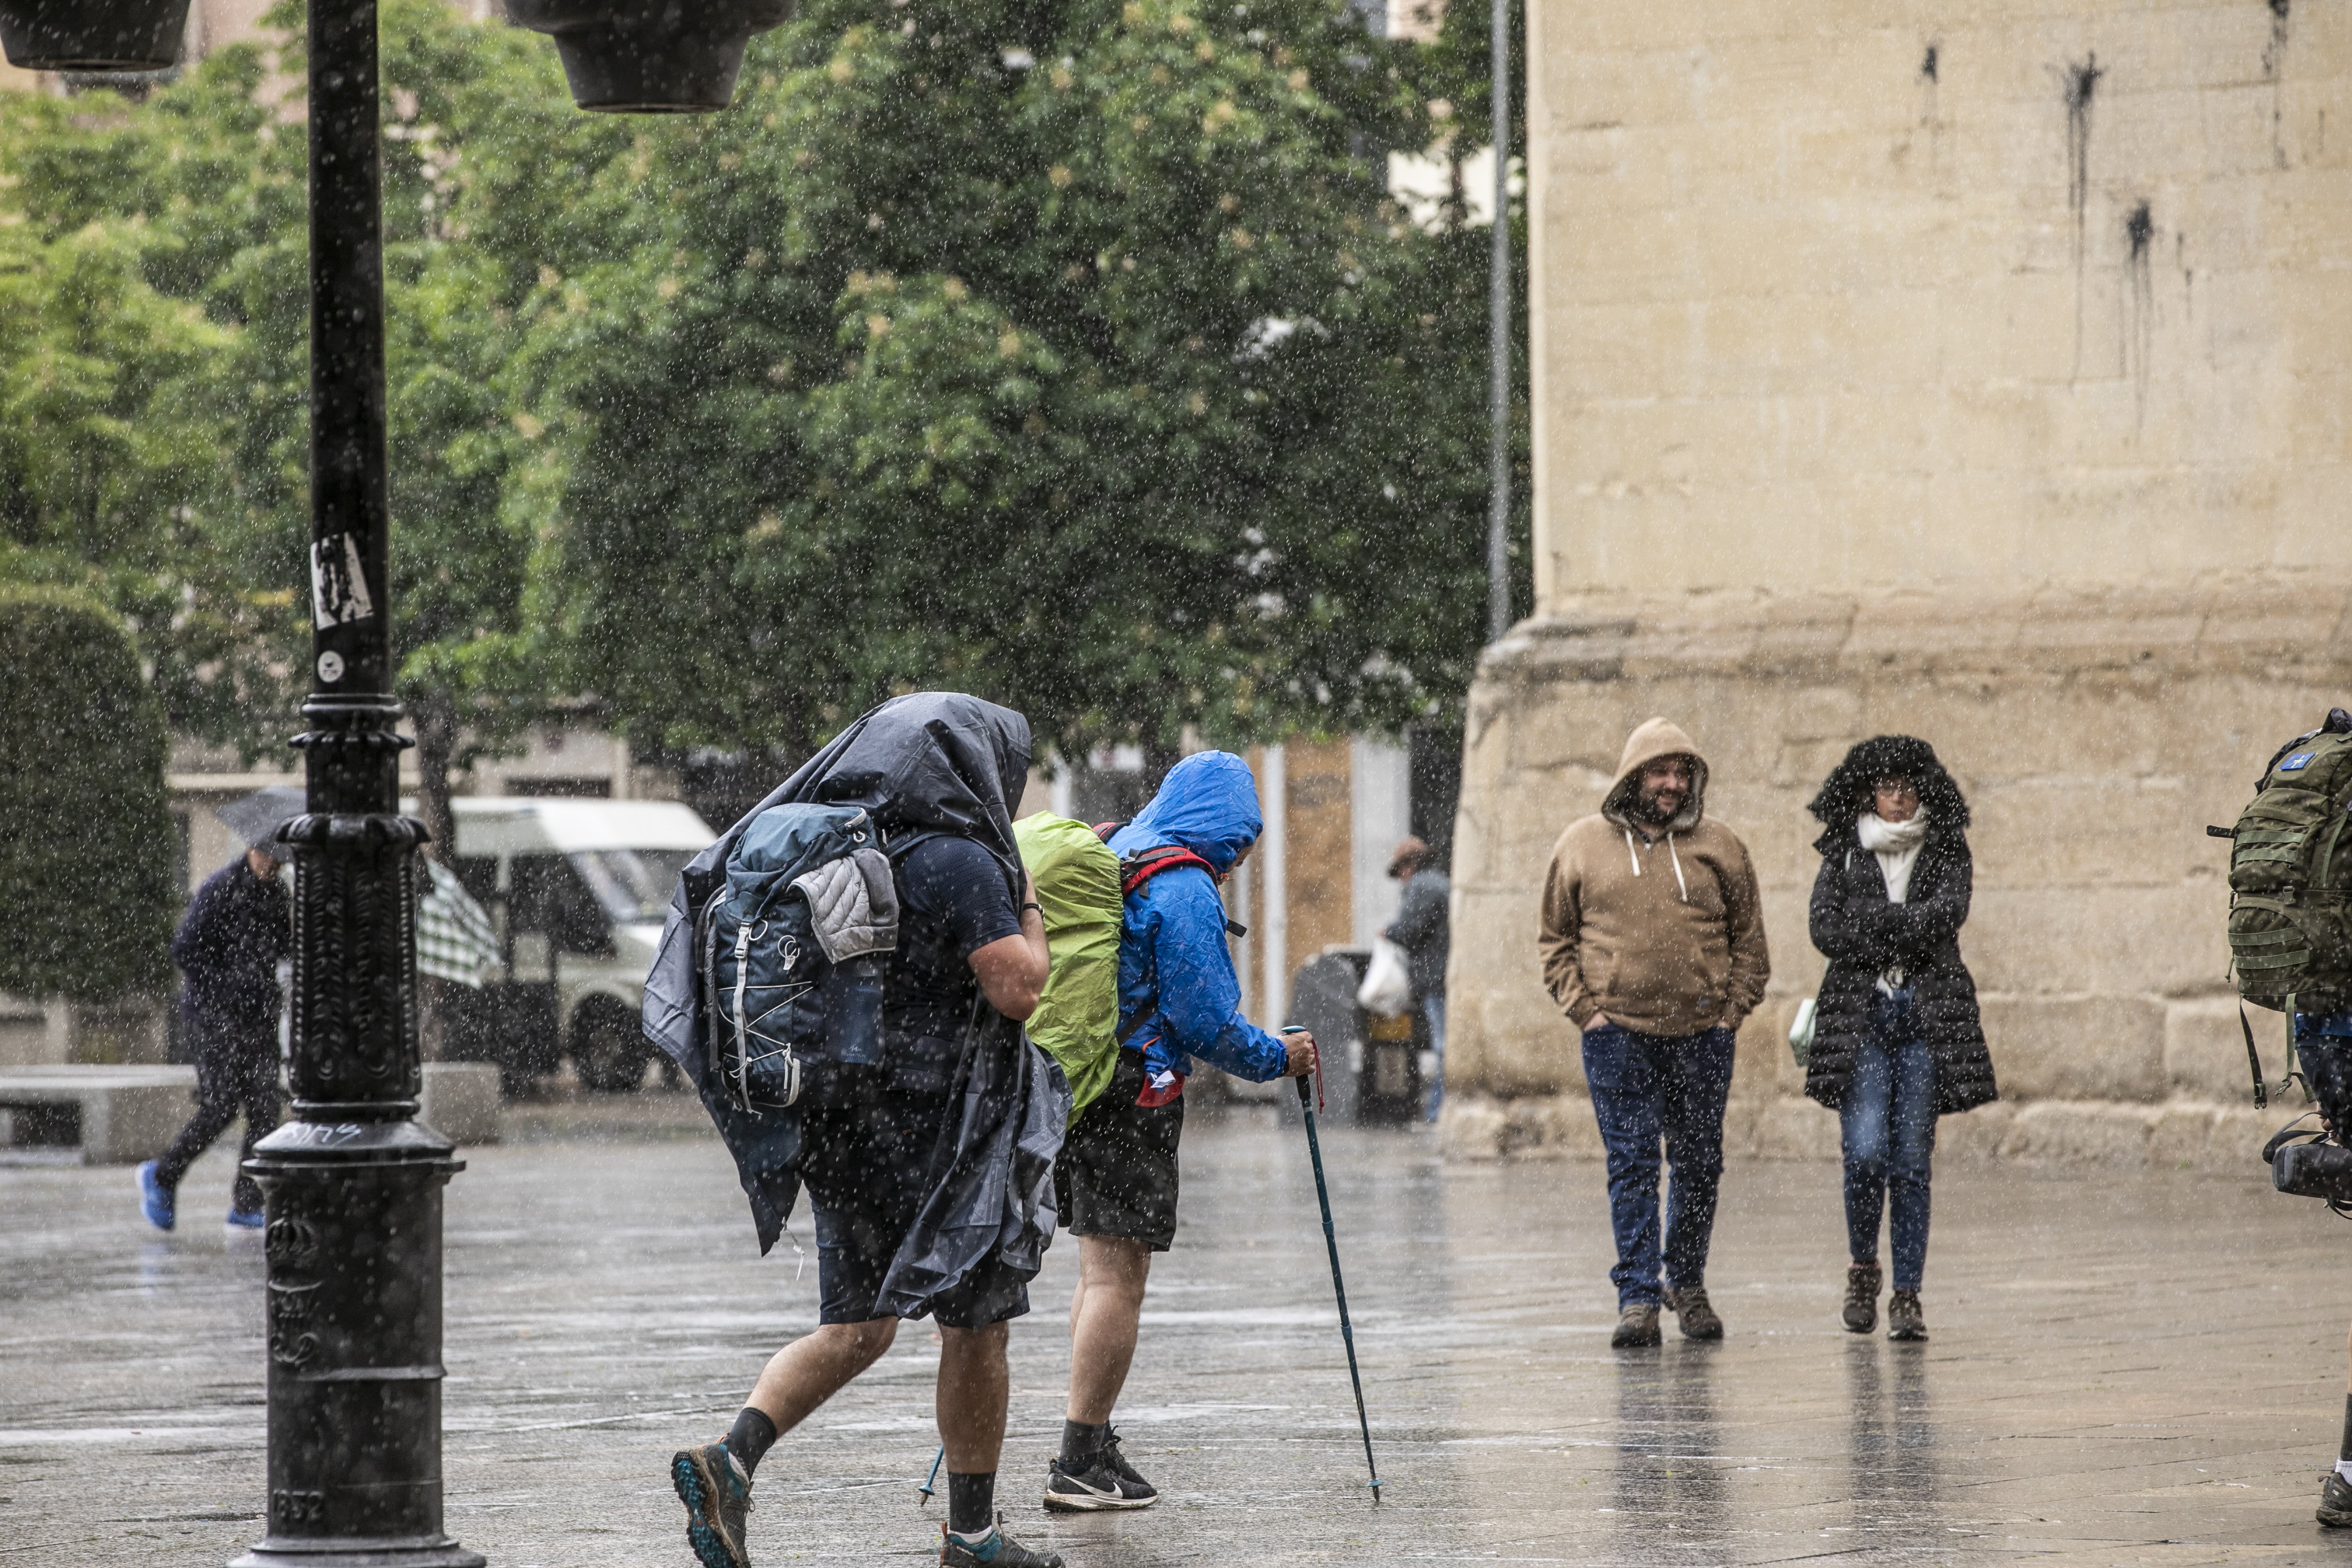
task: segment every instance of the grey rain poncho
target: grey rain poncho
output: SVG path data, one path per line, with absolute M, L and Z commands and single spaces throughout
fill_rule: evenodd
M 948 834 L 973 839 L 997 858 L 1017 891 L 1023 869 L 1010 819 L 1030 763 L 1029 725 L 1017 712 L 958 693 L 918 693 L 892 700 L 860 718 L 687 866 L 676 890 L 644 996 L 643 1030 L 694 1083 L 736 1163 L 765 1255 L 780 1237 L 799 1194 L 800 1121 L 793 1110 L 757 1114 L 738 1108 L 706 1076 L 703 1000 L 692 950 L 693 913 L 722 885 L 728 856 L 752 819 L 786 802 L 864 805 L 879 826 L 894 860 L 921 839 Z M 982 1267 L 1024 1280 L 1037 1272 L 1055 1222 L 1050 1177 L 1069 1111 L 1070 1089 L 1059 1067 L 983 1000 L 965 1034 L 949 1111 L 941 1125 L 926 1199 L 883 1284 L 878 1310 L 908 1319 L 924 1316 L 933 1299 Z

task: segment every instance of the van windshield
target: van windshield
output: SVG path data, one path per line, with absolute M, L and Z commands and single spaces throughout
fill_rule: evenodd
M 625 924 L 664 920 L 679 874 L 698 851 L 688 849 L 645 849 L 614 848 L 572 853 L 568 858 L 612 921 Z

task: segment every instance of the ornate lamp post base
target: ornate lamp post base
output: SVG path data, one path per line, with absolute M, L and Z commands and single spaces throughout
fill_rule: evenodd
M 439 1454 L 443 1187 L 461 1165 L 449 1141 L 418 1121 L 289 1121 L 260 1143 L 247 1167 L 264 1187 L 268 1202 L 268 1382 L 270 1430 L 268 1537 L 237 1561 L 236 1568 L 482 1568 L 485 1559 L 444 1534 Z

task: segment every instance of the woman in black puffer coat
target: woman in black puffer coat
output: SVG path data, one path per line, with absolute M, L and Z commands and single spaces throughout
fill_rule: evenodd
M 1927 1338 L 1919 1297 L 1927 1240 L 1931 1167 L 1936 1119 L 1998 1098 L 1972 982 L 1957 938 L 1971 904 L 1972 862 L 1965 834 L 1969 811 L 1958 787 L 1925 741 L 1890 734 L 1856 744 L 1831 774 L 1808 809 L 1825 825 L 1814 846 L 1823 858 L 1809 909 L 1811 941 L 1829 961 L 1820 991 L 1805 1091 L 1840 1114 L 1851 1257 L 1843 1321 L 1850 1331 L 1867 1333 L 1874 1327 L 1882 1273 L 1876 1258 L 1881 1215 L 1887 1216 L 1895 1278 L 1888 1310 L 1891 1339 Z

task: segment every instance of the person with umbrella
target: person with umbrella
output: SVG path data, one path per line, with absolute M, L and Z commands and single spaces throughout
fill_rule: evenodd
M 254 793 L 216 813 L 247 845 L 243 853 L 201 883 L 172 942 L 172 956 L 185 978 L 181 1002 L 197 1070 L 196 1110 L 163 1156 L 138 1167 L 142 1213 L 160 1230 L 175 1227 L 177 1187 L 193 1163 L 242 1114 L 246 1122 L 241 1160 L 226 1223 L 234 1227 L 259 1229 L 266 1223 L 262 1193 L 241 1162 L 280 1119 L 278 1024 L 281 1002 L 277 964 L 292 953 L 290 901 L 279 877 L 278 827 L 304 808 L 299 788 L 277 786 Z

